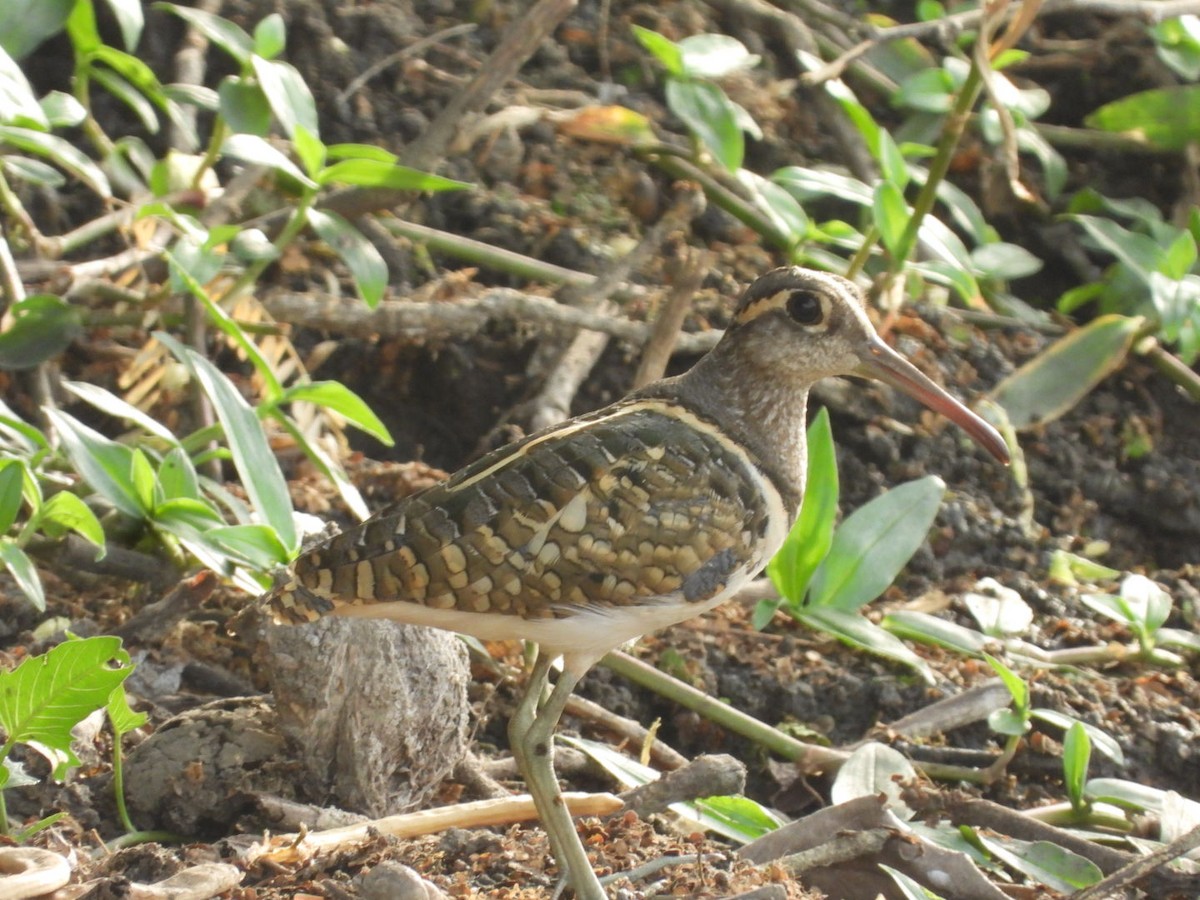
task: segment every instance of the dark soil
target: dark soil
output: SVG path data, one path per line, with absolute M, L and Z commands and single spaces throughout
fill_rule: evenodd
M 911 605 L 971 625 L 962 595 L 986 576 L 1018 591 L 1037 613 L 1030 641 L 1047 649 L 1130 641 L 1130 635 L 1082 606 L 1077 589 L 1049 579 L 1053 552 L 1090 553 L 1117 570 L 1147 574 L 1175 599 L 1169 627 L 1193 629 L 1200 599 L 1200 423 L 1194 404 L 1146 363 L 1134 358 L 1061 419 L 1021 435 L 1029 493 L 953 429 L 906 399 L 862 383 L 821 385 L 814 400 L 829 407 L 837 442 L 844 514 L 903 481 L 936 473 L 949 487 L 931 539 L 869 616 Z M 473 182 L 479 189 L 414 201 L 402 216 L 581 272 L 602 272 L 629 249 L 675 194 L 671 180 L 621 148 L 571 140 L 546 119 L 519 129 L 495 130 L 447 159 L 440 173 Z M 839 747 L 882 733 L 879 727 L 993 676 L 984 664 L 949 652 L 916 647 L 938 675 L 933 687 L 893 664 L 853 651 L 778 614 L 763 634 L 750 628 L 748 608 L 730 607 L 643 640 L 636 651 L 752 716 L 807 731 Z M 269 12 L 281 11 L 288 23 L 288 54 L 318 98 L 324 140 L 375 143 L 396 151 L 420 134 L 488 54 L 522 3 L 473 3 L 478 27 L 397 62 L 347 99 L 338 95 L 362 69 L 402 47 L 462 21 L 459 3 L 228 0 L 220 12 L 248 29 Z M 536 392 L 547 369 L 536 358 L 546 330 L 530 322 L 498 321 L 456 340 L 364 339 L 297 331 L 301 351 L 337 341 L 313 377 L 340 380 L 364 397 L 397 438 L 394 449 L 363 440 L 354 448 L 374 461 L 409 461 L 450 472 L 526 429 L 521 404 Z M 759 172 L 840 153 L 805 88 L 778 88 L 797 73 L 789 50 L 744 16 L 713 12 L 726 4 L 616 2 L 607 23 L 607 63 L 625 104 L 648 115 L 664 133 L 683 131 L 666 110 L 648 55 L 629 36 L 632 22 L 678 37 L 706 31 L 734 34 L 765 59 L 728 89 L 764 125 L 764 139 L 750 144 L 747 167 Z M 1122 770 L 1096 756 L 1093 772 L 1200 797 L 1200 688 L 1194 656 L 1176 670 L 1130 662 L 1030 674 L 1035 703 L 1103 727 L 1119 741 L 1128 761 Z M 543 834 L 531 825 L 403 840 L 379 838 L 320 869 L 254 870 L 233 897 L 373 896 L 358 877 L 388 859 L 408 863 L 454 897 L 547 897 L 555 882 Z M 157 729 L 172 715 L 267 685 L 244 643 L 227 633 L 228 620 L 248 599 L 220 589 L 167 636 L 136 651 L 147 676 L 130 689 Z M 1052 338 L 1007 322 L 983 330 L 943 306 L 916 302 L 890 323 L 890 338 L 906 356 L 961 398 L 976 399 L 1045 347 Z M 579 693 L 638 723 L 663 722 L 658 736 L 685 755 L 731 752 L 750 768 L 748 795 L 797 817 L 828 801 L 828 781 L 800 781 L 760 749 L 599 667 L 583 681 Z M 1088 43 L 1100 68 L 1030 72 L 1056 98 L 1049 119 L 1068 126 L 1111 93 L 1127 93 L 1130 59 L 1143 77 L 1148 47 L 1121 45 L 1110 22 L 1051 19 L 1035 41 L 1069 36 Z M 539 102 L 539 91 L 575 92 L 590 103 L 602 89 L 600 4 L 584 3 L 488 110 Z M 742 225 L 713 206 L 680 241 L 708 248 L 714 260 L 685 327 L 690 332 L 723 326 L 737 288 L 780 260 Z M 10 814 L 18 819 L 65 807 L 72 817 L 51 832 L 46 846 L 95 849 L 93 834 L 116 836 L 104 773 L 107 756 L 96 753 L 61 791 L 11 791 Z M 208 842 L 182 850 L 134 848 L 95 864 L 85 873 L 151 881 L 184 862 L 231 857 L 235 842 L 271 826 L 238 796 L 196 828 Z M 43 571 L 52 614 L 69 618 L 78 632 L 110 630 L 159 594 L 122 581 Z M 583 826 L 600 865 L 622 870 L 664 853 L 720 852 L 720 842 L 673 835 L 665 824 L 622 819 Z M 1104 153 L 1075 153 L 1071 178 L 1115 197 L 1136 193 L 1168 206 L 1181 189 L 1176 160 L 1147 162 Z M 1015 809 L 1063 799 L 1056 729 L 1038 726 L 1003 779 L 978 793 Z M 1046 260 L 1046 270 L 1012 289 L 1032 303 L 1047 302 L 1078 279 L 1057 222 L 992 208 L 998 227 Z M 728 857 L 671 871 L 660 894 L 725 897 L 783 877 L 732 865 Z M 631 386 L 638 351 L 614 340 L 574 400 L 574 414 L 616 399 Z M 390 299 L 405 299 L 465 264 L 403 243 L 393 248 Z M 482 753 L 504 753 L 511 686 L 473 689 L 475 739 Z M 356 476 L 371 502 L 381 505 L 437 474 L 357 462 Z M 1 578 L 3 652 L 31 648 L 37 618 Z M 178 20 L 150 12 L 148 63 L 167 73 L 181 33 Z M 511 274 L 483 267 L 444 284 L 438 303 L 485 285 L 529 286 Z M 296 493 L 316 514 L 346 518 L 332 491 L 297 471 Z M 63 361 L 70 377 L 112 380 L 95 348 L 81 341 Z M 944 735 L 945 746 L 996 752 L 997 737 L 980 724 Z M 269 286 L 322 289 L 323 261 L 308 270 L 278 267 Z M 655 288 L 667 283 L 672 243 L 633 273 L 635 283 Z M 970 167 L 955 176 L 966 190 L 981 193 L 986 174 Z M 571 776 L 580 789 L 612 789 L 604 775 Z M 567 718 L 563 729 L 603 739 L 592 723 Z M 269 746 L 251 764 L 287 768 Z M 1148 441 L 1149 451 L 1135 458 L 1128 451 L 1133 433 Z M 646 320 L 650 304 L 639 300 L 621 312 Z M 471 799 L 451 780 L 440 799 Z M 50 88 L 58 74 L 50 66 L 33 70 Z M 225 73 L 216 54 L 208 83 Z M 479 681 L 494 685 L 496 677 L 478 665 Z M 94 214 L 66 203 L 66 217 Z M 676 356 L 672 372 L 695 361 Z M 1020 519 L 1031 501 L 1032 528 Z

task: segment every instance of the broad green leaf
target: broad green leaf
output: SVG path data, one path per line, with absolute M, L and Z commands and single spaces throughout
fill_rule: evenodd
M 903 81 L 892 97 L 892 106 L 905 107 L 920 111 L 941 114 L 948 112 L 952 105 L 957 86 L 952 75 L 943 68 L 927 68 Z
M 0 123 L 13 124 L 47 131 L 50 126 L 48 119 L 22 70 L 5 50 L 4 41 L 7 36 L 0 30 Z M 4 13 L 0 13 L 0 23 L 4 17 Z
M 325 146 L 318 137 L 309 132 L 303 125 L 298 124 L 293 134 L 293 147 L 307 174 L 315 179 L 325 164 L 327 153 Z
M 910 211 L 900 188 L 892 182 L 882 181 L 874 188 L 873 207 L 873 222 L 879 231 L 882 242 L 894 259 L 904 259 L 908 256 L 903 244 L 904 235 L 910 216 Z
M 23 502 L 23 489 L 25 477 L 25 466 L 22 461 L 15 459 L 0 459 L 0 538 L 10 529 L 16 520 Z
M 368 519 L 370 512 L 358 489 L 353 485 L 340 465 L 326 453 L 319 443 L 311 440 L 298 426 L 295 422 L 276 407 L 267 405 L 264 410 L 266 414 L 277 421 L 294 439 L 317 470 L 337 487 L 341 497 L 354 514 L 361 520 Z M 209 493 L 215 493 L 210 486 Z
M 722 89 L 710 83 L 673 80 L 667 82 L 665 93 L 667 105 L 705 145 L 717 161 L 729 171 L 734 172 L 741 167 L 744 154 L 744 137 L 731 102 Z
M 1064 787 L 1072 807 L 1079 810 L 1085 802 L 1084 787 L 1087 777 L 1091 753 L 1091 745 L 1082 723 L 1077 721 L 1071 725 L 1064 738 L 1063 751 Z
M 221 149 L 224 154 L 252 164 L 267 166 L 293 178 L 306 188 L 315 189 L 318 185 L 306 176 L 289 158 L 263 138 L 252 134 L 234 134 L 227 137 Z
M 0 124 L 0 145 L 7 144 L 20 150 L 45 157 L 76 177 L 104 199 L 111 197 L 111 187 L 107 178 L 99 166 L 63 138 L 29 129 Z
M 388 270 L 386 262 L 376 247 L 352 224 L 335 212 L 310 209 L 308 213 L 308 221 L 323 241 L 333 249 L 349 270 L 361 299 L 369 308 L 374 309 L 381 300 L 388 281 Z
M 139 42 L 144 26 L 144 16 L 140 0 L 107 0 L 107 4 L 111 10 L 121 31 L 123 44 L 125 49 L 132 52 Z
M 56 537 L 68 530 L 75 532 L 104 552 L 105 536 L 100 521 L 83 500 L 69 491 L 61 491 L 51 497 L 38 511 L 36 515 L 39 528 L 51 537 Z
M 1085 125 L 1102 130 L 1120 133 L 1153 147 L 1171 151 L 1181 151 L 1189 144 L 1200 140 L 1200 85 L 1193 84 L 1147 90 L 1122 97 L 1099 108 L 1085 118 Z
M 1152 635 L 1163 625 L 1169 616 L 1173 605 L 1170 595 L 1150 579 L 1138 574 L 1130 574 L 1122 581 L 1119 594 L 1130 614 L 1132 620 L 1142 624 L 1147 632 Z
M 1163 627 L 1159 629 L 1155 636 L 1155 643 L 1161 646 L 1170 646 L 1200 652 L 1200 634 L 1187 630 Z
M 861 206 L 869 206 L 873 201 L 873 193 L 871 188 L 863 182 L 851 177 L 835 172 L 795 166 L 780 168 L 771 176 L 773 181 L 785 187 L 789 192 L 803 203 L 807 199 L 828 196 L 834 196 Z
M 187 497 L 178 497 L 160 503 L 154 510 L 154 523 L 167 531 L 182 537 L 190 530 L 200 537 L 211 529 L 225 527 L 226 524 L 213 507 L 203 500 Z
M 809 235 L 810 221 L 801 204 L 782 186 L 744 168 L 737 171 L 736 177 L 749 193 L 757 206 L 770 220 L 778 235 L 763 235 L 771 239 L 779 238 L 784 249 L 790 249 Z
M 64 387 L 75 396 L 99 410 L 117 418 L 123 419 L 140 427 L 164 441 L 174 445 L 178 445 L 178 440 L 168 428 L 156 419 L 102 387 L 85 382 L 69 381 L 64 383 Z
M 63 174 L 53 167 L 38 160 L 26 157 L 7 156 L 0 158 L 0 164 L 6 172 L 16 180 L 26 182 L 30 184 L 55 190 L 65 185 L 67 180 Z
M 327 157 L 334 160 L 351 159 L 369 159 L 388 164 L 395 164 L 398 160 L 398 156 L 378 146 L 358 143 L 342 143 L 326 146 L 325 151 Z
M 990 394 L 989 399 L 1003 407 L 1013 427 L 1021 429 L 1055 420 L 1070 410 L 1098 383 L 1122 365 L 1145 320 L 1137 316 L 1104 315 L 1066 336 L 1002 381 Z
M 232 75 L 225 78 L 219 83 L 217 93 L 219 110 L 231 130 L 235 133 L 253 135 L 263 139 L 268 135 L 271 125 L 271 110 L 270 105 L 261 87 L 257 82 Z
M 780 549 L 767 566 L 767 574 L 780 595 L 794 604 L 801 604 L 814 572 L 825 557 L 833 540 L 833 528 L 838 506 L 839 487 L 836 454 L 827 409 L 822 407 L 807 431 L 808 464 L 804 497 L 798 517 Z
M 679 45 L 659 33 L 637 25 L 631 25 L 634 35 L 642 45 L 646 49 L 657 58 L 671 76 L 681 77 L 684 73 L 682 53 Z
M 831 607 L 850 612 L 875 599 L 891 584 L 926 538 L 935 518 L 945 492 L 945 484 L 934 475 L 900 485 L 876 498 L 848 517 L 836 531 L 829 551 L 813 576 L 808 603 L 809 607 Z
M 15 60 L 20 60 L 27 56 L 45 40 L 63 29 L 75 4 L 75 0 L 5 0 L 0 6 L 0 47 Z
M 35 567 L 32 561 L 22 549 L 10 540 L 0 538 L 0 560 L 8 570 L 18 586 L 38 611 L 44 612 L 46 607 L 44 591 Z M 4 683 L 0 679 L 0 687 Z
M 1156 241 L 1148 235 L 1127 229 L 1111 219 L 1102 217 L 1085 215 L 1071 215 L 1070 219 L 1083 227 L 1089 237 L 1103 250 L 1115 257 L 1142 281 L 1148 285 L 1151 273 L 1158 270 L 1165 253 Z
M 130 478 L 132 484 L 142 508 L 148 510 L 153 509 L 155 501 L 155 479 L 154 470 L 149 460 L 141 449 L 135 447 L 132 452 Z
M 717 79 L 736 72 L 753 68 L 761 61 L 761 57 L 750 53 L 742 42 L 728 35 L 711 33 L 691 36 L 683 39 L 676 45 L 679 51 L 683 75 L 690 78 L 704 78 Z
M 993 242 L 978 247 L 971 252 L 971 258 L 979 275 L 1008 281 L 1026 277 L 1041 270 L 1044 262 L 1018 245 L 1001 242 Z
M 294 552 L 298 547 L 292 507 L 286 484 L 278 463 L 268 444 L 262 426 L 253 410 L 228 378 L 207 359 L 189 348 L 187 352 L 189 364 L 212 403 L 224 430 L 233 458 L 234 464 L 258 514 L 273 528 L 289 551 Z
M 367 187 L 376 187 L 401 190 L 431 191 L 435 192 L 473 188 L 472 184 L 373 159 L 358 158 L 339 161 L 322 170 L 317 177 L 319 184 L 348 184 Z
M 839 770 L 831 787 L 830 797 L 832 803 L 836 805 L 861 797 L 883 794 L 887 799 L 886 806 L 902 820 L 913 818 L 913 812 L 901 798 L 903 788 L 900 781 L 913 781 L 917 774 L 911 762 L 894 748 L 873 741 L 856 748 Z
M 989 727 L 998 734 L 1009 736 L 1018 737 L 1026 733 L 1031 728 L 1028 719 L 1019 712 L 1011 709 L 995 710 L 987 716 L 987 720 Z
M 34 741 L 63 754 L 73 764 L 79 764 L 71 749 L 71 729 L 92 712 L 105 708 L 112 693 L 134 669 L 118 637 L 97 636 L 85 639 L 65 641 L 44 654 L 26 658 L 15 670 L 0 673 L 0 721 L 10 741 L 26 743 Z
M 781 827 L 785 822 L 770 811 L 751 799 L 743 796 L 726 795 L 702 798 L 694 801 L 695 808 L 704 814 L 710 828 L 725 836 L 746 844 Z M 718 821 L 719 825 L 709 824 Z
M 129 516 L 141 519 L 150 511 L 142 505 L 131 479 L 133 449 L 109 439 L 62 411 L 48 408 L 44 412 L 61 439 L 64 449 L 75 468 L 90 486 L 119 510 Z
M 1119 570 L 1110 568 L 1084 556 L 1057 549 L 1052 553 L 1049 569 L 1049 576 L 1051 580 L 1062 584 L 1073 585 L 1079 584 L 1079 578 L 1088 583 L 1114 579 L 1120 574 Z
M 274 530 L 269 526 L 258 524 L 228 526 L 211 529 L 203 534 L 204 541 L 224 553 L 241 561 L 255 569 L 265 571 L 287 563 L 293 554 L 280 541 Z
M 923 612 L 908 610 L 897 610 L 886 615 L 881 623 L 886 630 L 900 638 L 939 646 L 969 655 L 980 655 L 989 644 L 987 637 L 979 632 L 938 617 Z
M 910 181 L 910 173 L 908 165 L 894 139 L 886 130 L 880 129 L 878 133 L 877 145 L 874 149 L 874 154 L 879 163 L 883 179 L 893 184 L 902 192 Z
M 197 474 L 190 459 L 181 447 L 172 448 L 163 458 L 158 471 L 157 481 L 161 496 L 157 502 L 186 498 L 200 500 L 200 492 Z
M 1139 783 L 1122 779 L 1106 778 L 1093 778 L 1085 784 L 1085 796 L 1094 801 L 1109 803 L 1122 808 L 1156 814 L 1161 814 L 1166 791 Z
M 1030 878 L 1065 895 L 1069 895 L 1099 881 L 1103 876 L 1101 870 L 1089 860 L 1048 841 L 1027 842 L 992 833 L 988 834 L 979 833 L 978 838 L 985 848 L 1008 866 Z
M 286 28 L 283 18 L 277 13 L 272 13 L 264 18 L 254 28 L 254 53 L 260 57 L 269 60 L 279 55 L 286 47 Z
M 294 385 L 285 390 L 279 402 L 284 403 L 307 401 L 336 413 L 387 446 L 393 446 L 394 442 L 383 423 L 360 397 L 340 382 L 332 381 L 321 381 Z
M 110 694 L 106 709 L 107 715 L 117 739 L 133 730 L 142 726 L 148 721 L 147 713 L 135 712 L 130 708 L 127 695 L 122 684 Z
M 0 368 L 11 369 L 31 368 L 58 355 L 76 338 L 82 334 L 82 314 L 80 310 L 56 296 L 49 294 L 34 294 L 10 307 L 13 318 L 12 326 L 0 336 Z
M 183 19 L 213 43 L 227 52 L 240 65 L 244 66 L 249 64 L 254 45 L 252 38 L 242 29 L 231 21 L 206 11 L 164 2 L 153 3 L 153 8 L 173 13 Z
M 273 113 L 288 137 L 293 137 L 297 126 L 302 126 L 313 136 L 320 135 L 315 100 L 309 88 L 297 70 L 290 64 L 276 60 L 267 60 L 253 54 L 251 60 L 252 66 Z
M 800 621 L 812 628 L 823 631 L 848 644 L 910 667 L 919 673 L 926 682 L 932 684 L 934 680 L 933 673 L 925 662 L 902 642 L 879 626 L 875 625 L 859 615 L 831 607 L 806 607 L 798 610 L 790 610 L 791 614 Z

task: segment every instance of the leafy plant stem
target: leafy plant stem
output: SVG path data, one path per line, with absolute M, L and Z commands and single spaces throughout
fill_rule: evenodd
M 875 246 L 881 237 L 877 227 L 873 223 L 868 229 L 861 244 L 848 264 L 845 276 L 852 279 L 864 268 Z
M 712 697 L 653 667 L 622 652 L 611 652 L 601 660 L 601 664 L 620 675 L 706 717 L 715 723 L 755 742 L 783 757 L 798 763 L 803 768 L 828 772 L 838 769 L 849 755 L 843 751 L 801 742 L 766 724 Z
M 47 239 L 43 236 L 4 176 L 0 171 L 0 204 L 24 229 L 30 240 L 41 255 L 45 255 Z M 5 276 L 6 289 L 9 283 L 10 275 L 6 271 Z M 8 300 L 13 301 L 11 295 Z
M 124 788 L 123 767 L 123 755 L 121 734 L 114 734 L 112 756 L 114 797 L 120 822 L 126 833 L 135 833 L 136 829 L 132 823 L 127 810 Z
M 936 153 L 929 167 L 927 177 L 913 204 L 913 209 L 900 239 L 897 252 L 891 261 L 890 272 L 895 275 L 902 270 L 915 245 L 921 223 L 934 207 L 938 187 L 945 178 L 950 166 L 954 152 L 969 121 L 971 111 L 982 89 L 983 79 L 977 64 L 973 63 L 946 119 L 937 147 Z
M 229 128 L 223 117 L 219 115 L 214 122 L 211 136 L 203 158 L 197 169 L 192 183 L 194 188 L 198 188 L 205 173 L 213 168 L 220 155 L 221 148 L 229 132 Z

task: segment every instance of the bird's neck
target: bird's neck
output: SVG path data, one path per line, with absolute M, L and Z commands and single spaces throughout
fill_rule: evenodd
M 716 353 L 708 355 L 675 383 L 681 400 L 718 424 L 724 432 L 747 448 L 780 490 L 793 516 L 798 510 L 804 489 L 806 470 L 806 407 L 809 384 L 799 385 L 775 372 L 749 370 L 759 368 L 748 361 L 724 359 Z

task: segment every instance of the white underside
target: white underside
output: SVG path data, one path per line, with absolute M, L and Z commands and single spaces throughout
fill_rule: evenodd
M 756 574 L 759 565 L 733 572 L 724 591 L 708 600 L 688 604 L 682 597 L 655 598 L 637 606 L 621 607 L 588 607 L 573 609 L 571 614 L 558 618 L 527 619 L 516 615 L 483 614 L 431 608 L 408 602 L 384 602 L 339 607 L 335 614 L 349 617 L 387 619 L 408 624 L 427 626 L 470 635 L 482 640 L 529 640 L 537 643 L 543 652 L 563 657 L 563 666 L 579 677 L 606 653 L 641 636 L 707 612 L 725 601 Z

